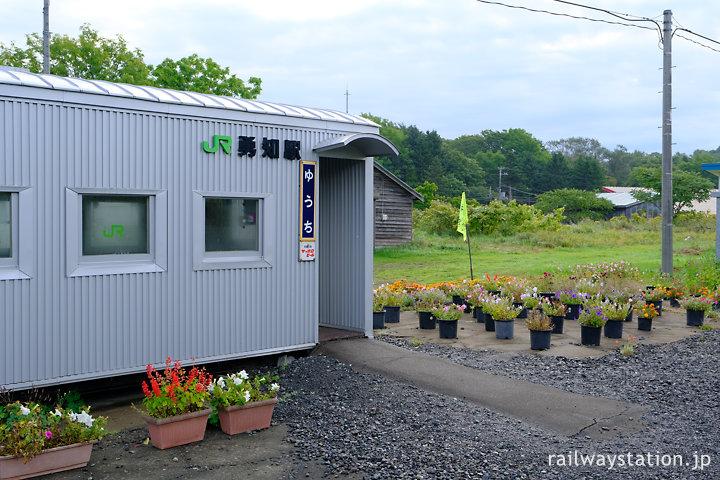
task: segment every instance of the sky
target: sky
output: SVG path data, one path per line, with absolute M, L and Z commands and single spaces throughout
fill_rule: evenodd
M 143 51 L 146 63 L 156 64 L 167 58 L 177 59 L 193 54 L 211 58 L 244 80 L 254 75 L 263 79 L 260 100 L 345 111 L 356 114 L 367 113 L 449 138 L 521 127 L 543 143 L 573 137 L 593 138 L 611 150 L 622 144 L 628 151 L 661 152 L 662 50 L 654 23 L 632 21 L 636 28 L 508 8 L 472 0 L 255 0 L 125 0 L 119 3 L 94 0 L 50 0 L 50 31 L 77 37 L 81 25 L 86 22 L 108 39 L 121 34 L 131 47 Z M 680 30 L 672 39 L 673 151 L 690 154 L 697 149 L 710 150 L 720 147 L 720 46 Z M 662 28 L 663 10 L 673 10 L 673 24 L 720 42 L 720 3 L 703 0 L 585 0 L 584 5 L 655 20 Z M 42 0 L 0 0 L 0 44 L 24 43 L 25 34 L 43 31 Z M 551 0 L 500 0 L 507 4 L 608 21 L 621 21 L 612 15 Z M 701 42 L 717 51 L 695 44 L 685 38 Z

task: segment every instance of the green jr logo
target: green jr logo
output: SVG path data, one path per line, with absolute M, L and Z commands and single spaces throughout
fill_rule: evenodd
M 230 154 L 231 150 L 232 140 L 230 136 L 217 135 L 213 135 L 213 143 L 210 147 L 207 141 L 202 141 L 202 147 L 205 152 L 210 153 L 214 153 L 218 151 L 221 146 L 225 154 Z
M 109 238 L 113 237 L 116 233 L 119 237 L 124 237 L 124 226 L 122 225 L 112 225 L 110 231 L 109 235 L 106 229 L 103 232 L 103 236 Z

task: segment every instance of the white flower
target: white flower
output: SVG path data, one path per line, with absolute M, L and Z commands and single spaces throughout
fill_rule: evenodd
M 62 412 L 60 412 L 57 408 L 55 411 L 50 414 L 53 416 L 62 416 Z
M 223 377 L 221 377 L 216 381 L 217 385 L 224 389 L 225 387 L 225 382 Z
M 245 370 L 243 370 L 239 372 L 240 377 L 244 380 L 247 380 L 249 377 Z
M 20 405 L 20 408 L 22 415 L 26 415 L 30 414 L 30 409 L 22 405 Z
M 233 380 L 234 384 L 236 385 L 240 385 L 243 381 L 243 379 L 239 377 L 235 376 L 234 375 Z
M 77 419 L 78 415 L 71 411 L 68 413 L 68 417 L 69 417 L 71 421 L 77 421 Z
M 249 403 L 250 397 L 250 393 L 249 391 L 245 391 L 244 397 L 245 399 L 246 404 L 248 401 Z
M 272 383 L 270 387 L 271 392 L 272 391 L 275 391 L 279 390 L 280 386 L 276 383 Z
M 84 411 L 80 414 L 76 415 L 76 420 L 77 422 L 85 424 L 88 428 L 92 427 L 94 420 L 91 415 Z

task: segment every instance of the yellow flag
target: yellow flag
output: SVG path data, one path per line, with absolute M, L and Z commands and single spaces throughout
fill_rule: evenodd
M 459 216 L 457 228 L 457 231 L 463 234 L 463 240 L 466 241 L 467 239 L 467 228 L 468 218 L 466 200 L 465 195 L 465 191 L 462 194 L 460 206 L 459 211 Z

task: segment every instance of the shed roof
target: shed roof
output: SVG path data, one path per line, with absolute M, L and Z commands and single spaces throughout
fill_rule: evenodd
M 374 165 L 375 169 L 385 175 L 405 190 L 412 196 L 416 199 L 420 201 L 424 201 L 424 196 L 422 195 L 414 189 L 376 161 L 374 161 Z
M 102 80 L 90 80 L 75 78 L 69 78 L 48 74 L 37 74 L 14 68 L 0 65 L 0 84 L 18 85 L 71 92 L 78 92 L 151 101 L 162 103 L 204 107 L 310 119 L 371 126 L 377 127 L 377 124 L 363 117 L 355 115 L 331 110 L 293 106 L 284 104 L 208 94 L 110 82 Z
M 625 208 L 642 203 L 633 196 L 631 192 L 603 192 L 596 195 L 600 198 L 604 198 L 612 202 L 615 207 Z

